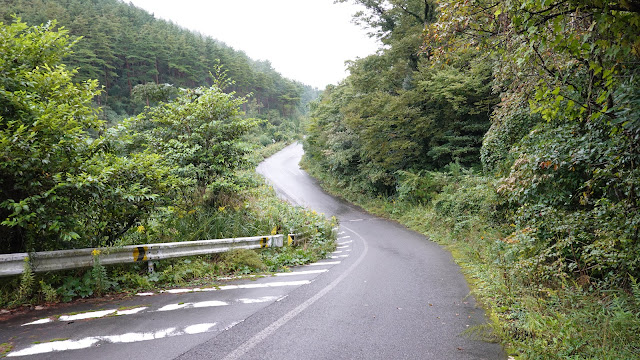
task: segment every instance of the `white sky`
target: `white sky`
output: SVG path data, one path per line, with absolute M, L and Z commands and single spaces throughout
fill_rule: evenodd
M 348 75 L 344 64 L 345 60 L 354 60 L 358 57 L 364 57 L 375 52 L 378 47 L 377 42 L 366 35 L 366 30 L 351 22 L 352 16 L 360 8 L 351 4 L 333 4 L 333 0 L 128 0 L 135 5 L 155 14 L 156 18 L 170 20 L 183 27 L 194 30 L 223 42 L 235 49 L 244 51 L 251 58 L 257 60 L 269 60 L 274 69 L 286 77 L 322 89 L 328 84 L 336 84 Z

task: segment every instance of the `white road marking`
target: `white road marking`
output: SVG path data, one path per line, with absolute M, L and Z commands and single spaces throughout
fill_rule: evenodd
M 298 280 L 300 281 L 278 282 L 259 283 L 251 284 L 227 285 L 217 287 L 205 288 L 198 288 L 176 289 L 163 290 L 159 293 L 169 293 L 173 294 L 193 292 L 208 292 L 222 290 L 248 289 L 263 288 L 276 287 L 295 286 L 306 285 L 312 282 L 309 280 Z
M 157 310 L 157 311 L 161 312 L 166 311 L 170 311 L 187 308 L 195 308 L 212 307 L 225 306 L 229 304 L 221 301 L 205 301 L 203 302 L 190 303 L 170 304 L 166 305 Z
M 279 273 L 273 274 L 278 277 L 287 276 L 306 275 L 324 273 L 330 271 L 327 269 L 321 269 L 319 270 L 313 270 L 297 271 L 285 273 Z
M 347 221 L 351 222 L 357 222 L 364 221 L 364 219 L 354 219 L 350 220 Z
M 145 310 L 149 308 L 147 307 L 139 307 L 135 308 L 126 310 L 118 310 L 115 314 L 116 316 L 127 315 L 131 315 Z
M 125 310 L 110 310 L 92 311 L 79 314 L 69 315 L 64 315 L 57 317 L 58 321 L 70 321 L 102 318 L 111 315 L 117 316 L 132 315 L 149 309 L 149 307 L 144 306 Z M 203 302 L 172 304 L 166 305 L 156 310 L 146 311 L 149 312 L 162 312 L 183 309 L 226 306 L 228 303 L 221 301 L 203 301 Z M 245 304 L 257 303 L 280 300 L 275 296 L 252 299 L 246 298 L 236 300 L 239 302 Z M 56 317 L 50 317 L 41 319 L 28 323 L 21 326 L 37 325 L 49 323 L 55 321 Z M 307 281 L 305 282 L 291 282 L 287 283 L 303 284 L 310 283 Z M 319 272 L 329 271 L 327 270 L 321 270 Z M 317 271 L 311 271 L 315 273 Z
M 336 249 L 340 249 L 349 248 L 349 246 L 347 245 L 343 245 L 345 246 L 340 246 L 336 247 Z
M 344 245 L 352 243 L 354 241 L 349 240 L 351 241 L 346 241 L 337 243 L 337 245 Z
M 45 319 L 40 319 L 32 322 L 21 325 L 21 326 L 36 325 L 48 323 L 53 321 L 53 319 L 49 318 L 43 318 Z
M 110 315 L 120 316 L 125 315 L 131 315 L 148 309 L 148 307 L 144 306 L 130 309 L 122 310 L 113 309 L 109 310 L 91 311 L 78 314 L 70 315 L 62 315 L 57 318 L 58 321 L 72 321 L 90 319 L 101 318 Z M 21 325 L 21 326 L 38 325 L 52 322 L 56 319 L 53 316 L 48 318 L 40 319 L 32 322 Z
M 334 256 L 330 256 L 329 258 L 333 259 L 342 258 L 346 258 L 350 256 L 348 255 L 338 255 Z
M 130 333 L 115 335 L 88 337 L 77 340 L 67 340 L 36 344 L 22 350 L 10 352 L 6 357 L 13 357 L 33 355 L 46 353 L 89 348 L 98 343 L 128 343 L 159 339 L 170 337 L 185 335 L 190 335 L 209 332 L 217 323 L 204 323 L 202 324 L 196 324 L 188 326 L 182 329 L 170 328 L 150 332 Z
M 309 284 L 312 282 L 309 280 L 297 280 L 299 281 L 279 282 L 260 283 L 254 284 L 250 284 L 230 285 L 222 286 L 217 289 L 221 290 L 245 289 L 265 288 L 274 287 L 295 286 L 299 286 Z
M 72 315 L 63 315 L 59 317 L 59 321 L 73 321 L 86 319 L 93 318 L 98 318 L 106 316 L 112 314 L 116 313 L 117 309 L 113 309 L 111 310 L 95 311 L 83 313 Z
M 327 261 L 323 262 L 318 262 L 304 265 L 305 267 L 312 266 L 317 266 L 332 265 L 336 265 L 341 263 L 341 261 Z
M 338 254 L 343 252 L 341 251 L 336 251 L 332 252 L 332 254 Z
M 238 299 L 239 302 L 246 304 L 260 303 L 274 301 L 278 301 L 280 297 L 274 296 L 265 296 L 265 297 L 253 299 L 249 299 L 245 298 L 241 299 Z
M 9 357 L 24 356 L 46 353 L 60 351 L 72 350 L 88 348 L 101 340 L 95 337 L 89 337 L 78 340 L 68 340 L 37 344 L 22 350 L 11 352 L 5 356 Z

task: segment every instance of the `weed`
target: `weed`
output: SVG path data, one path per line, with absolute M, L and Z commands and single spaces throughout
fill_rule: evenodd
M 69 338 L 55 338 L 50 340 L 47 342 L 52 342 L 65 341 L 71 339 Z
M 222 254 L 221 258 L 223 262 L 227 264 L 228 268 L 234 272 L 249 273 L 253 271 L 262 271 L 267 268 L 256 251 L 244 249 L 235 249 Z
M 29 258 L 25 256 L 23 267 L 24 267 L 20 282 L 20 286 L 16 295 L 15 303 L 20 304 L 27 302 L 32 294 L 35 277 L 30 264 Z
M 46 283 L 42 280 L 39 281 L 39 282 L 41 290 L 40 291 L 41 293 L 44 297 L 45 302 L 50 303 L 58 302 L 59 296 L 55 289 L 50 285 Z
M 9 343 L 4 343 L 0 344 L 0 356 L 3 356 L 10 352 L 13 348 L 13 345 Z

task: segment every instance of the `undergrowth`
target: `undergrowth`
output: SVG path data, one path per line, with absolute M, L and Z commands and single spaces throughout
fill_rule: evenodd
M 517 359 L 640 359 L 640 286 L 635 278 L 630 278 L 631 288 L 616 288 L 607 284 L 585 280 L 579 277 L 560 277 L 553 282 L 527 277 L 528 268 L 522 262 L 523 257 L 514 256 L 519 250 L 520 239 L 526 239 L 526 234 L 515 231 L 497 195 L 494 180 L 457 169 L 441 173 L 432 173 L 425 178 L 430 182 L 422 185 L 432 191 L 422 197 L 427 201 L 401 200 L 396 197 L 373 197 L 337 182 L 312 164 L 303 163 L 309 172 L 320 180 L 325 189 L 354 203 L 377 215 L 396 220 L 421 233 L 449 249 L 468 280 L 473 294 L 486 310 L 493 335 L 498 337 L 509 355 Z M 406 194 L 412 194 L 411 190 L 401 189 Z
M 285 238 L 285 247 L 259 250 L 236 249 L 226 253 L 154 261 L 155 272 L 149 273 L 147 262 L 129 264 L 105 266 L 100 263 L 98 251 L 94 252 L 94 264 L 93 268 L 43 273 L 32 273 L 29 261 L 25 262 L 25 275 L 0 279 L 0 307 L 9 307 L 66 301 L 118 292 L 129 292 L 190 284 L 212 284 L 219 277 L 257 273 L 286 271 L 289 266 L 301 265 L 324 258 L 335 249 L 335 235 L 332 229 L 337 226 L 337 219 L 327 219 L 324 215 L 293 206 L 278 199 L 274 191 L 265 185 L 262 179 L 255 173 L 247 171 L 242 174 L 249 185 L 239 195 L 216 199 L 217 208 L 204 203 L 194 208 L 176 212 L 179 216 L 163 218 L 159 216 L 130 232 L 120 241 L 119 245 L 229 238 L 277 234 L 283 234 Z M 296 242 L 290 246 L 286 245 L 287 234 L 296 234 Z M 273 149 L 282 148 L 276 144 Z

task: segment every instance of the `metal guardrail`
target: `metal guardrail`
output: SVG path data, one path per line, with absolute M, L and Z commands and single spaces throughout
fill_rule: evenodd
M 235 249 L 258 249 L 268 247 L 283 247 L 284 235 L 271 235 L 265 236 L 180 242 L 123 246 L 123 247 L 91 249 L 93 248 L 27 253 L 0 254 L 0 277 L 21 274 L 24 269 L 24 262 L 27 257 L 33 272 L 42 272 L 80 268 L 94 266 L 94 255 L 99 258 L 100 263 L 104 265 L 129 263 L 198 255 L 226 252 Z

